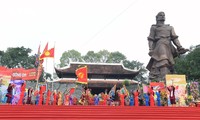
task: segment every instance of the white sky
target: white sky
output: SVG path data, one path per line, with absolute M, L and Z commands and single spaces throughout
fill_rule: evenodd
M 31 48 L 33 50 L 33 54 L 37 53 L 38 46 L 41 42 L 41 50 L 42 52 L 47 42 L 49 42 L 49 48 L 53 47 L 55 42 L 55 60 L 56 64 L 60 63 L 59 59 L 64 51 L 74 49 L 80 52 L 84 55 L 91 50 L 97 52 L 100 50 L 106 49 L 110 52 L 118 51 L 124 54 L 128 60 L 138 60 L 146 65 L 149 59 L 148 52 L 148 44 L 147 37 L 149 34 L 150 26 L 156 22 L 155 17 L 158 12 L 164 11 L 166 16 L 166 24 L 172 25 L 175 29 L 176 34 L 179 35 L 179 39 L 183 47 L 189 48 L 190 46 L 199 44 L 200 36 L 199 27 L 200 29 L 200 13 L 199 0 L 0 0 L 0 50 L 5 50 L 9 47 L 19 47 L 23 46 L 27 48 Z

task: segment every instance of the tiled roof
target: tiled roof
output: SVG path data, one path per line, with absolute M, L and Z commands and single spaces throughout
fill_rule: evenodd
M 55 68 L 55 70 L 59 78 L 76 78 L 75 72 L 77 68 L 79 68 L 81 66 L 87 66 L 88 70 L 88 78 L 91 79 L 97 78 L 104 79 L 132 79 L 139 74 L 139 70 L 134 70 L 125 68 L 122 63 L 88 63 L 78 62 L 75 62 L 71 63 L 67 66 L 63 68 L 57 69 L 59 68 Z

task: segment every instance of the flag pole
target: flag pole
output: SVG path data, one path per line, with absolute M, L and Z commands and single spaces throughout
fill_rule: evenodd
M 38 85 L 39 79 L 37 79 L 38 78 L 38 74 L 40 65 L 40 53 L 41 41 L 40 42 L 37 55 L 37 63 L 38 61 L 37 66 L 37 71 L 36 80 L 36 85 L 35 90 L 39 89 L 38 88 Z
M 53 67 L 52 80 L 53 78 L 52 83 L 52 92 L 54 89 L 53 88 L 54 76 L 54 72 L 55 68 L 54 70 L 55 62 L 55 40 L 54 42 L 54 54 L 53 63 Z

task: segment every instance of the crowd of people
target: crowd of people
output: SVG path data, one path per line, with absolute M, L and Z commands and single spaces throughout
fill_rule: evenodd
M 119 89 L 117 90 L 112 90 L 112 89 L 108 92 L 107 88 L 105 91 L 98 94 L 92 94 L 91 89 L 89 88 L 84 88 L 83 87 L 81 96 L 78 98 L 72 93 L 68 91 L 69 92 L 62 93 L 61 91 L 53 90 L 55 91 L 46 90 L 46 86 L 40 86 L 40 87 L 39 91 L 32 88 L 30 87 L 27 91 L 26 88 L 26 83 L 23 83 L 21 87 L 21 91 L 19 96 L 17 97 L 13 95 L 13 90 L 15 86 L 15 84 L 10 83 L 7 89 L 7 94 L 5 95 L 6 103 L 6 104 L 19 105 L 98 105 L 119 106 L 167 106 L 172 105 L 170 106 L 175 106 L 177 101 L 175 97 L 175 87 L 173 86 L 165 87 L 167 88 L 163 90 L 157 89 L 153 89 L 153 87 L 149 86 L 148 90 L 145 94 L 138 86 L 138 89 L 129 91 L 127 90 L 125 85 Z

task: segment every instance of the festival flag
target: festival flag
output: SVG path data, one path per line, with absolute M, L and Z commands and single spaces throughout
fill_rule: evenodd
M 84 84 L 87 84 L 88 82 L 87 68 L 87 66 L 83 66 L 85 67 L 81 67 L 76 70 L 76 74 L 78 79 L 76 82 Z
M 74 93 L 77 86 L 75 87 L 70 88 L 69 93 L 70 95 Z
M 46 51 L 40 56 L 40 60 L 44 59 L 45 58 L 50 58 L 48 57 L 53 58 L 54 58 L 54 48 L 52 48 Z
M 110 95 L 111 99 L 114 99 L 115 95 L 116 87 L 116 83 L 111 89 L 109 92 L 109 97 Z

